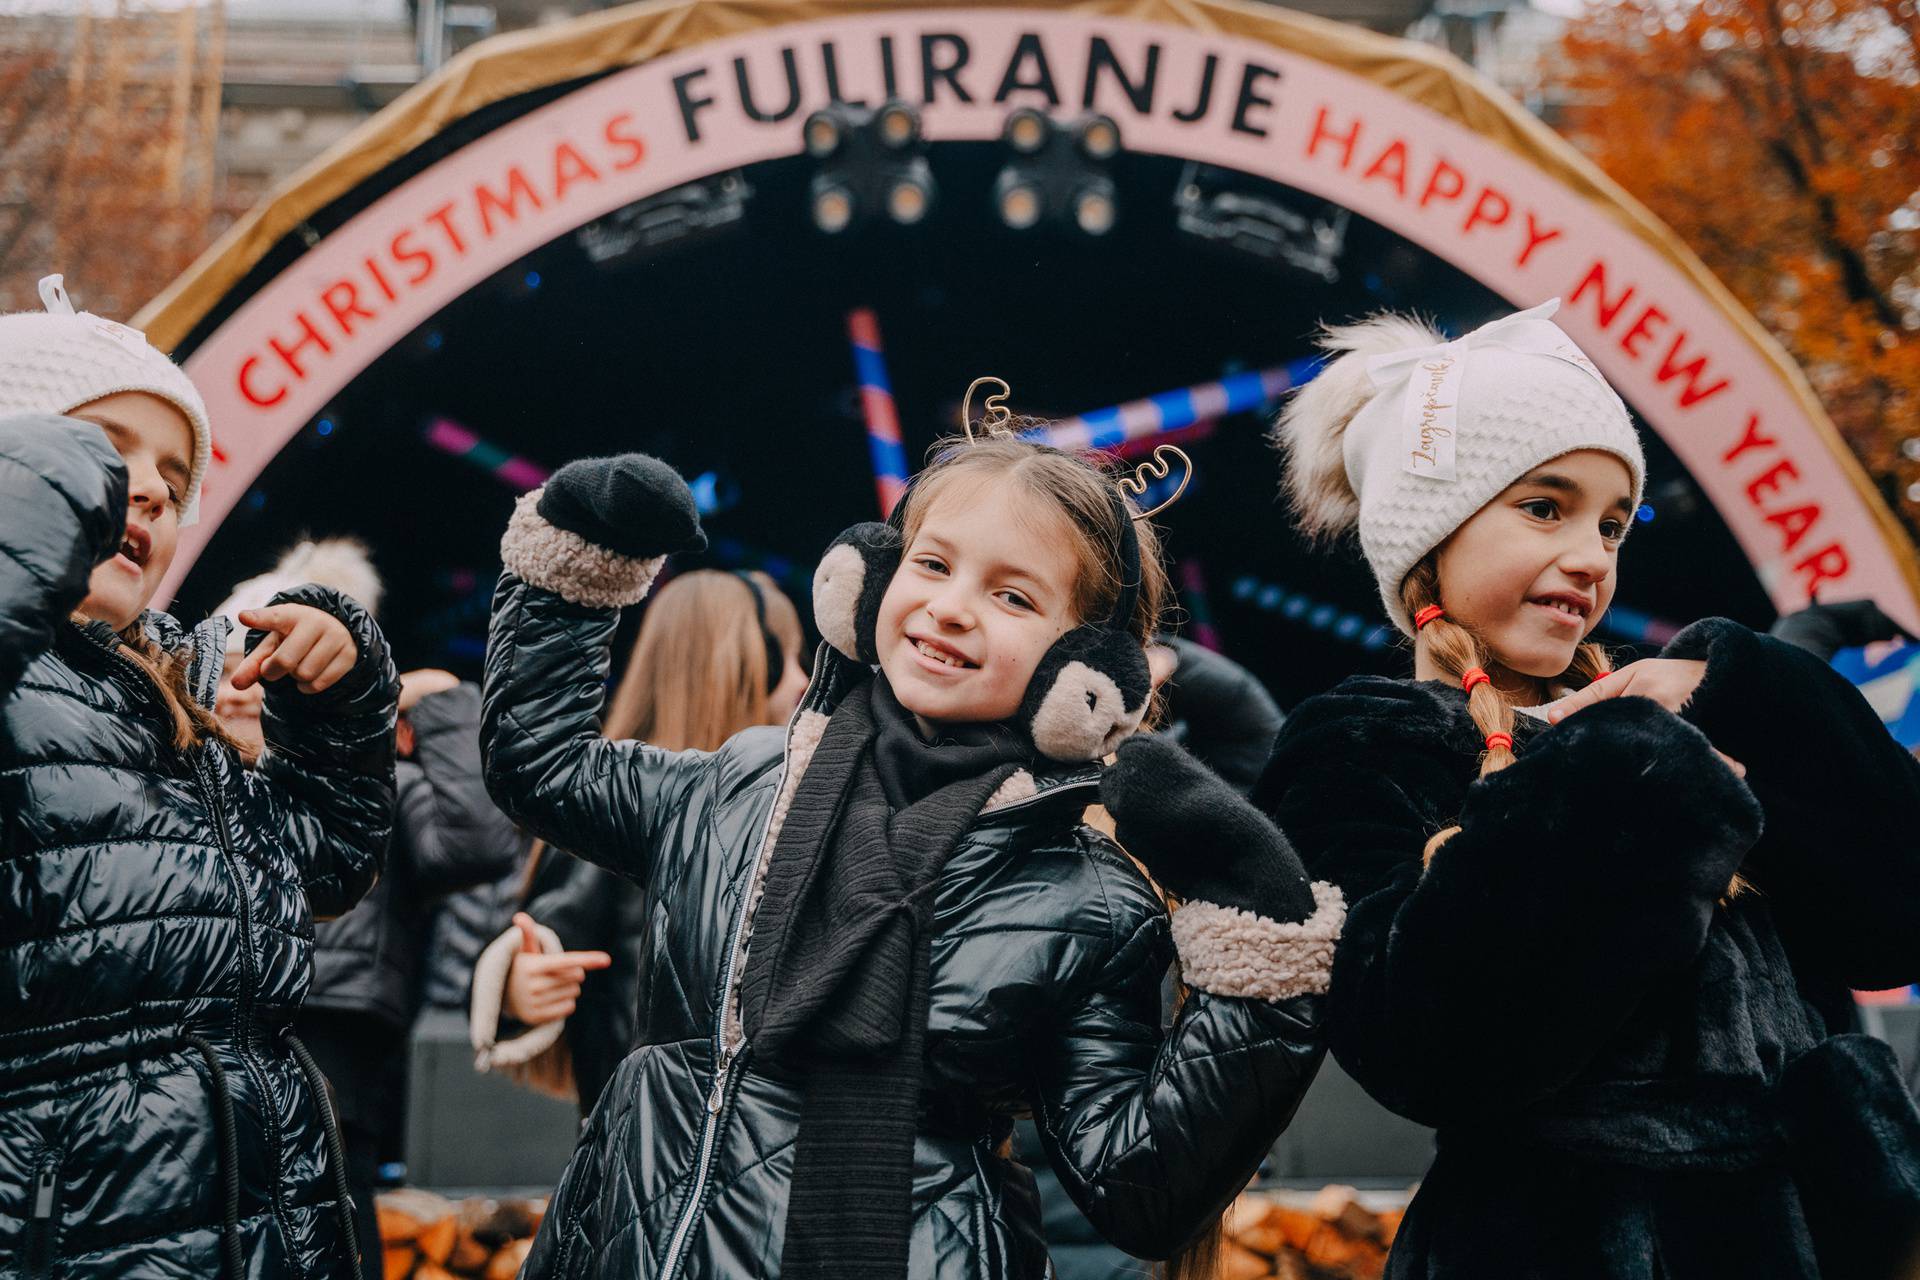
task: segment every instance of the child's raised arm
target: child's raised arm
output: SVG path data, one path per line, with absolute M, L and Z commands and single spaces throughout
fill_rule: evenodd
M 1105 896 L 1112 915 L 1113 943 L 1098 973 L 1063 997 L 1063 1030 L 1035 1065 L 1036 1124 L 1064 1187 L 1105 1237 L 1137 1257 L 1164 1258 L 1181 1249 L 1241 1192 L 1299 1105 L 1321 1060 L 1320 1005 L 1344 911 L 1337 889 L 1312 885 L 1281 833 L 1220 779 L 1168 740 L 1129 738 L 1103 777 L 1101 792 L 1124 848 L 1184 899 L 1169 927 L 1165 912 L 1131 870 L 1115 865 Z M 1190 994 L 1169 1034 L 1160 1031 L 1161 992 L 1171 931 Z M 1089 850 L 1091 860 L 1112 859 L 1111 850 Z
M 125 466 L 100 428 L 88 422 L 48 415 L 25 415 L 0 419 L 0 507 L 7 515 L 0 523 L 0 699 L 8 695 L 25 667 L 51 645 L 56 629 L 86 597 L 92 569 L 115 553 L 124 535 L 129 480 Z
M 643 882 L 648 878 L 656 824 L 671 815 L 705 772 L 708 753 L 672 751 L 601 737 L 600 718 L 619 609 L 644 599 L 669 552 L 705 547 L 690 491 L 672 468 L 642 454 L 576 461 L 558 471 L 543 489 L 521 498 L 502 543 L 503 574 L 495 595 L 487 652 L 481 739 L 487 786 L 497 805 L 533 834 Z

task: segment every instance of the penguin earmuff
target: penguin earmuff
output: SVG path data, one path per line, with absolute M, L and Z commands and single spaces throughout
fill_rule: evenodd
M 1102 759 L 1141 724 L 1151 691 L 1151 675 L 1142 646 L 1126 630 L 1137 605 L 1141 578 L 1140 546 L 1134 522 L 1155 516 L 1181 497 L 1193 476 L 1192 459 L 1175 445 L 1159 445 L 1150 459 L 1119 480 L 1110 494 L 1119 528 L 1120 592 L 1106 620 L 1083 623 L 1056 640 L 1039 662 L 1013 720 L 1030 735 L 1040 755 L 1068 763 Z M 845 531 L 831 543 L 815 571 L 814 617 L 824 639 L 845 656 L 870 666 L 879 663 L 876 634 L 879 606 L 904 551 L 904 517 L 917 476 L 885 522 L 864 522 Z M 963 423 L 969 444 L 990 436 L 1013 434 L 1011 415 L 1003 403 L 1011 390 L 1001 378 L 975 378 L 963 400 Z M 1174 493 L 1143 514 L 1134 511 L 1127 495 L 1143 496 L 1150 481 L 1167 479 L 1174 460 L 1185 467 Z M 969 412 L 974 391 L 991 382 L 1001 389 L 985 399 L 986 412 L 977 435 Z

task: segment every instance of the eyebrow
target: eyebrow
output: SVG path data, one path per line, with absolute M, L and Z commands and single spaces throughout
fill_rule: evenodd
M 1551 472 L 1537 472 L 1524 477 L 1519 483 L 1526 486 L 1542 488 L 1575 496 L 1585 496 L 1585 487 L 1571 477 Z M 1629 512 L 1632 507 L 1630 495 L 1621 495 L 1615 499 L 1609 508 Z

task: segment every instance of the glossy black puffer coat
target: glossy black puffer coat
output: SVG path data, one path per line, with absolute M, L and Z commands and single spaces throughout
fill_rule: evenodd
M 9 419 L 0 428 L 0 760 L 0 1274 L 104 1280 L 234 1276 L 234 1260 L 256 1280 L 351 1276 L 323 1124 L 324 1098 L 284 1037 L 310 981 L 314 916 L 344 912 L 367 890 L 380 869 L 393 809 L 393 719 L 397 687 L 383 639 L 363 610 L 331 592 L 303 587 L 278 599 L 323 608 L 349 625 L 362 654 L 358 666 L 330 690 L 309 698 L 284 681 L 268 685 L 265 727 L 270 750 L 252 770 L 223 745 L 176 751 L 151 686 L 101 635 L 66 620 L 87 584 L 89 529 L 124 518 L 125 486 L 101 482 L 120 464 L 97 427 Z M 218 620 L 187 636 L 165 615 L 146 614 L 148 632 L 169 648 L 191 646 L 191 686 L 210 707 L 227 626 Z
M 910 1273 L 917 1280 L 1038 1279 L 1048 1268 L 1031 1173 L 999 1153 L 1016 1114 L 1035 1113 L 1046 1153 L 1073 1197 L 1101 1231 L 1134 1255 L 1165 1258 L 1211 1221 L 1242 1187 L 1296 1107 L 1319 1062 L 1316 996 L 1271 1003 L 1194 993 L 1169 1034 L 1161 1029 L 1161 981 L 1173 958 L 1167 911 L 1112 841 L 1079 821 L 1097 792 L 1092 768 L 1040 777 L 1030 795 L 985 811 L 959 842 L 936 888 L 924 1118 L 916 1142 Z M 498 803 L 537 834 L 644 884 L 652 904 L 640 980 L 638 1044 L 609 1082 L 552 1201 L 523 1276 L 639 1280 L 778 1275 L 801 1085 L 762 1074 L 726 1010 L 739 975 L 734 946 L 777 793 L 849 682 L 869 675 L 826 649 L 784 749 L 779 729 L 748 729 L 715 752 L 672 752 L 597 736 L 616 611 L 575 605 L 507 574 L 495 598 L 482 727 L 488 783 Z

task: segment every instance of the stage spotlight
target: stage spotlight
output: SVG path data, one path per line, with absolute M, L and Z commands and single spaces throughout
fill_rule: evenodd
M 882 145 L 896 151 L 906 149 L 918 141 L 920 136 L 920 121 L 917 113 L 906 102 L 890 101 L 879 108 L 875 118 L 875 128 Z
M 1003 140 L 1011 149 L 1023 155 L 1035 155 L 1045 148 L 1053 134 L 1053 124 L 1045 114 L 1034 108 L 1022 107 L 1009 114 L 1003 127 Z
M 892 220 L 903 225 L 911 225 L 919 222 L 925 217 L 931 204 L 931 185 L 919 176 L 911 174 L 897 181 L 889 191 L 887 197 L 887 211 Z
M 1117 124 L 1109 117 L 1097 114 L 1084 117 L 1076 123 L 1074 133 L 1081 151 L 1090 159 L 1103 162 L 1112 159 L 1120 150 L 1120 134 Z
M 1111 183 L 1088 184 L 1075 195 L 1073 206 L 1075 222 L 1083 232 L 1095 236 L 1102 236 L 1111 230 L 1116 219 L 1116 207 Z
M 937 193 L 931 169 L 924 155 L 924 142 L 918 112 L 905 102 L 889 101 L 875 111 L 839 103 L 811 115 L 804 126 L 803 141 L 809 154 L 821 162 L 813 177 L 810 190 L 810 214 L 817 229 L 829 234 L 843 233 L 882 214 L 899 226 L 917 225 L 929 215 Z
M 997 182 L 996 203 L 1003 223 L 1014 230 L 1026 230 L 1038 224 L 1043 212 L 1043 199 L 1039 187 L 1025 175 L 1010 167 L 1002 173 Z
M 835 234 L 843 231 L 852 223 L 857 206 L 854 194 L 850 189 L 823 174 L 816 176 L 812 193 L 812 216 L 815 226 L 824 233 Z
M 815 112 L 807 118 L 803 127 L 803 138 L 806 153 L 816 159 L 824 159 L 839 149 L 846 131 L 838 112 L 832 109 L 824 109 Z
M 1116 122 L 1102 114 L 1088 114 L 1061 128 L 1036 109 L 1023 107 L 1010 112 L 1002 126 L 1002 143 L 1015 154 L 998 175 L 993 196 L 1003 224 L 1021 232 L 1048 220 L 1093 236 L 1108 235 L 1117 221 L 1116 187 L 1107 172 L 1108 162 L 1120 152 L 1122 139 Z

